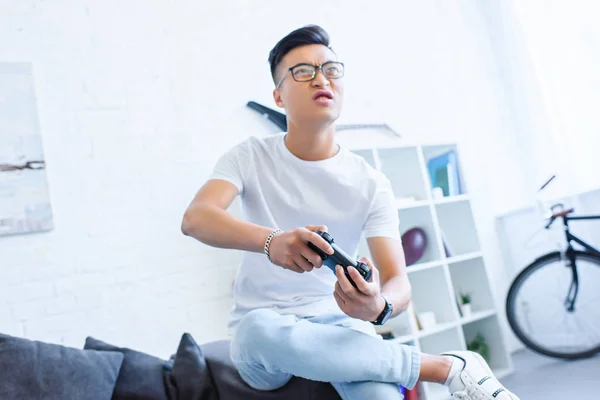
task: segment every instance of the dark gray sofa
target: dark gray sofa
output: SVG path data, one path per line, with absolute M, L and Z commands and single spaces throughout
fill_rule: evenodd
M 25 399 L 66 400 L 139 400 L 256 400 L 260 399 L 275 400 L 340 400 L 339 396 L 329 383 L 317 382 L 295 377 L 285 387 L 269 392 L 254 390 L 243 382 L 229 358 L 229 342 L 225 340 L 198 345 L 187 332 L 182 337 L 176 352 L 168 361 L 132 349 L 118 347 L 90 337 L 86 339 L 83 349 L 69 347 L 0 334 L 0 400 Z

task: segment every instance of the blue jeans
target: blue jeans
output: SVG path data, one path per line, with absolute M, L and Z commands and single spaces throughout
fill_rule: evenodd
M 268 309 L 259 309 L 247 313 L 240 322 L 232 338 L 230 356 L 244 381 L 257 390 L 273 390 L 283 386 L 294 376 L 331 383 L 344 400 L 384 399 L 388 400 L 403 399 L 398 385 L 411 389 L 417 384 L 420 368 L 420 353 L 412 347 L 388 342 L 376 335 L 373 326 L 368 322 L 353 319 L 344 315 L 330 315 L 306 318 L 301 318 L 291 315 L 281 315 Z

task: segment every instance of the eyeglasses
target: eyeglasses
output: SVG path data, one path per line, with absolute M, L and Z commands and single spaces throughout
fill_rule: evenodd
M 287 74 L 287 73 L 291 71 L 293 79 L 298 82 L 305 82 L 313 80 L 316 76 L 317 70 L 321 70 L 324 76 L 330 79 L 338 79 L 344 76 L 344 65 L 342 62 L 330 61 L 319 66 L 315 66 L 311 64 L 303 63 L 298 64 L 288 69 L 279 82 L 276 87 L 277 89 L 281 85 Z

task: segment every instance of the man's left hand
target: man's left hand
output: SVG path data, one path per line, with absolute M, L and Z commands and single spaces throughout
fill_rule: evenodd
M 385 307 L 385 301 L 381 295 L 381 291 L 378 271 L 368 258 L 364 257 L 359 260 L 368 265 L 373 273 L 370 280 L 366 281 L 354 267 L 348 267 L 348 273 L 358 288 L 355 288 L 346 276 L 343 269 L 339 264 L 336 268 L 336 275 L 338 280 L 335 285 L 334 296 L 339 307 L 348 316 L 366 321 L 375 321 Z

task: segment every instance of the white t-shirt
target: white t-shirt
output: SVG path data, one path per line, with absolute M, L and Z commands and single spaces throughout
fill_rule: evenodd
M 373 168 L 361 157 L 341 146 L 339 152 L 331 158 L 317 161 L 305 161 L 292 154 L 285 144 L 285 132 L 262 138 L 251 137 L 236 145 L 219 158 L 210 178 L 227 180 L 237 187 L 243 203 L 244 219 L 253 223 L 285 231 L 308 225 L 326 225 L 336 244 L 348 254 L 355 256 L 360 237 L 384 236 L 400 240 L 398 214 L 390 183 L 386 176 Z M 300 274 L 272 264 L 263 253 L 243 252 L 241 264 L 234 285 L 234 304 L 229 321 L 229 329 L 232 334 L 238 322 L 248 311 L 259 308 L 269 308 L 281 314 L 292 314 L 302 317 L 321 315 L 325 313 L 342 313 L 332 295 L 337 278 L 329 268 L 324 267 Z

